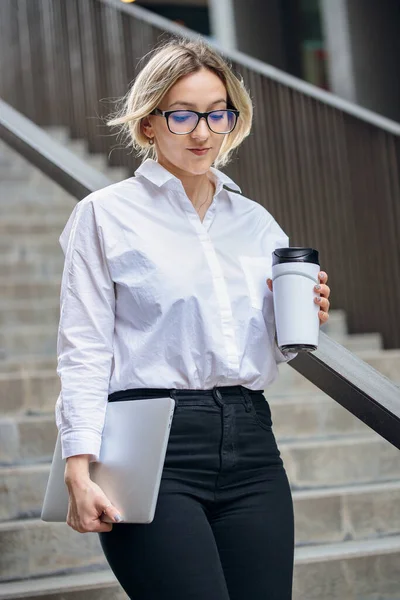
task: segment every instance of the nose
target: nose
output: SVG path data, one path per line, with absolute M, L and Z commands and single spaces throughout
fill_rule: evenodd
M 209 136 L 210 131 L 205 117 L 201 117 L 195 129 L 191 134 L 192 137 L 195 138 L 204 140 L 208 138 Z

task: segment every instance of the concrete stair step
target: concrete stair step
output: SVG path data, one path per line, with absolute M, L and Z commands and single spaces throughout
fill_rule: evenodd
M 120 167 L 112 166 L 107 163 L 107 156 L 104 154 L 95 154 L 89 153 L 87 142 L 84 140 L 74 140 L 68 139 L 64 146 L 69 150 L 87 162 L 92 167 L 105 174 L 113 181 L 120 181 L 129 177 L 129 173 L 127 167 Z
M 357 355 L 359 357 L 388 378 L 395 382 L 400 383 L 400 349 L 387 349 L 383 351 L 381 350 L 371 351 L 366 349 L 357 351 Z
M 360 333 L 362 334 L 340 335 L 336 334 L 334 335 L 330 335 L 330 337 L 351 351 L 358 354 L 361 351 L 379 350 L 384 348 L 383 347 L 382 337 L 380 333 Z
M 324 439 L 316 439 L 278 440 L 278 444 L 287 473 L 293 489 L 307 489 L 382 482 L 400 479 L 400 469 L 399 450 L 371 430 L 371 433 L 353 433 L 347 436 L 331 436 Z
M 17 356 L 21 353 L 28 354 L 53 355 L 56 353 L 57 341 L 57 328 L 55 324 L 53 325 L 43 325 L 41 328 L 40 325 L 8 326 L 3 327 L 0 333 L 0 345 L 4 350 L 7 356 Z
M 21 219 L 21 215 L 11 215 L 3 217 L 0 223 L 0 234 L 13 237 L 17 236 L 53 233 L 52 234 L 59 232 L 60 234 L 66 222 L 62 214 L 56 214 L 48 213 L 46 214 L 33 215 L 28 219 Z M 71 213 L 73 207 L 71 205 Z
M 7 167 L 0 167 L 0 181 L 5 181 L 16 184 L 23 185 L 32 189 L 36 194 L 40 193 L 49 194 L 56 188 L 61 189 L 61 187 L 53 180 L 45 176 L 40 170 L 35 168 L 30 164 L 22 167 L 15 167 L 12 171 Z M 106 176 L 110 183 L 121 181 L 131 176 L 130 172 L 126 167 L 110 166 L 99 168 L 99 158 L 87 158 L 92 155 L 85 156 L 85 162 L 93 169 L 91 162 L 94 162 L 94 169 Z
M 58 247 L 54 255 L 53 251 L 51 255 L 33 256 L 25 256 L 21 259 L 17 256 L 8 253 L 7 259 L 3 260 L 0 259 L 0 280 L 4 278 L 11 279 L 17 275 L 26 279 L 32 278 L 37 279 L 52 280 L 57 279 L 61 280 L 64 262 L 64 256 Z M 2 319 L 2 315 L 0 313 L 0 323 Z M 34 322 L 34 318 L 30 319 Z
M 11 600 L 24 598 L 26 600 L 35 599 L 39 598 L 43 600 L 93 600 L 126 600 L 128 597 L 120 586 L 110 568 L 103 568 L 105 569 L 75 574 L 60 575 L 53 577 L 43 577 L 0 584 L 0 600 Z
M 0 465 L 32 464 L 39 462 L 48 462 L 52 460 L 57 433 L 57 428 L 55 422 L 54 412 L 52 415 L 32 415 L 30 416 L 20 415 L 12 417 L 2 417 L 0 420 Z
M 372 431 L 370 432 L 336 436 L 332 435 L 326 438 L 288 439 L 278 439 L 278 445 L 293 489 L 315 488 L 389 481 L 400 479 L 400 465 L 398 449 Z M 4 417 L 0 420 L 0 464 L 6 466 L 51 461 L 57 434 L 53 411 L 50 415 L 19 415 Z
M 5 416 L 21 413 L 49 413 L 54 414 L 55 403 L 59 393 L 61 385 L 60 379 L 56 372 L 56 366 L 54 369 L 40 370 L 36 369 L 11 372 L 4 372 L 0 373 L 0 408 L 1 414 Z M 50 366 L 44 364 L 45 368 Z
M 0 140 L 0 166 L 5 166 L 11 168 L 15 165 L 30 165 L 30 163 L 20 154 L 2 140 Z M 68 129 L 60 127 L 52 127 L 50 128 L 43 128 L 45 132 L 49 134 L 53 139 L 64 145 L 69 141 Z
M 52 190 L 39 190 L 19 181 L 10 181 L 2 179 L 2 200 L 0 204 L 0 212 L 2 219 L 14 216 L 18 217 L 22 214 L 34 217 L 50 215 L 68 218 L 76 202 L 75 198 L 69 194 L 62 188 L 54 183 Z
M 43 298 L 40 302 L 34 302 L 22 300 L 13 300 L 13 302 L 1 307 L 0 312 L 0 324 L 2 327 L 15 328 L 20 328 L 24 326 L 37 326 L 47 324 L 54 328 L 58 329 L 60 306 L 59 298 L 55 298 L 48 300 Z M 51 274 L 48 279 L 55 280 Z M 19 355 L 23 354 L 20 351 Z
M 384 599 L 399 600 L 400 574 L 398 567 L 400 556 L 400 536 L 392 536 L 385 538 L 360 541 L 353 541 L 296 548 L 295 555 L 294 590 L 293 600 L 353 600 L 357 599 L 370 600 Z M 7 572 L 20 572 L 27 579 L 36 567 L 35 575 L 43 575 L 33 580 L 3 582 L 0 587 L 0 598 L 38 598 L 56 600 L 86 598 L 124 598 L 121 589 L 107 565 L 103 562 L 104 570 L 94 570 L 88 573 L 62 573 L 57 577 L 53 576 L 64 562 L 69 568 L 73 568 L 79 560 L 81 564 L 98 558 L 96 545 L 90 545 L 89 537 L 96 534 L 77 534 L 65 525 L 41 524 L 47 526 L 47 532 L 36 522 L 30 522 L 28 527 L 17 533 L 4 530 L 5 536 L 14 537 L 11 533 L 29 542 L 35 543 L 35 552 L 26 558 L 27 550 L 23 551 L 18 561 L 13 561 L 14 547 L 11 554 L 8 547 Z M 49 555 L 50 561 L 45 565 L 43 560 L 46 550 L 46 544 L 54 546 L 58 542 L 57 551 Z M 24 557 L 25 571 L 17 567 Z M 4 535 L 0 528 L 0 541 Z M 64 549 L 63 556 L 60 555 L 60 548 Z M 40 532 L 44 537 L 37 539 Z M 89 595 L 93 590 L 97 595 Z M 107 590 L 108 595 L 101 595 Z M 82 595 L 69 595 L 77 593 Z
M 294 593 L 292 600 L 398 600 L 400 587 L 400 571 L 398 567 L 400 558 L 400 536 L 391 536 L 383 539 L 360 541 L 352 541 L 334 544 L 321 545 L 296 549 L 295 556 Z
M 272 396 L 268 400 L 271 410 L 274 434 L 280 441 L 305 438 L 323 438 L 334 435 L 357 433 L 371 433 L 371 429 L 363 422 L 323 392 L 319 391 L 319 394 L 312 395 L 302 394 L 279 396 Z
M 88 154 L 88 142 L 84 139 L 72 139 L 69 137 L 65 141 L 63 146 L 72 152 L 73 152 L 78 156 L 85 159 Z
M 54 182 L 6 144 L 2 143 L 0 146 L 0 180 L 17 181 L 21 181 L 35 185 L 41 185 L 43 190 L 54 184 Z M 70 139 L 68 134 L 65 139 L 57 139 L 57 136 L 51 135 L 66 148 L 76 155 L 85 160 L 86 163 L 98 170 L 108 175 L 112 181 L 119 181 L 129 176 L 127 168 L 108 165 L 106 155 L 99 153 L 95 154 L 89 153 L 86 140 L 78 139 Z
M 45 523 L 38 519 L 24 520 L 0 523 L 0 582 L 37 576 L 53 575 L 73 569 L 98 568 L 106 564 L 105 558 L 100 545 L 98 535 L 94 533 L 80 534 L 64 523 Z
M 362 485 L 353 485 L 303 490 L 293 490 L 296 533 L 296 541 L 297 545 L 320 543 L 327 543 L 357 539 L 375 538 L 390 535 L 400 534 L 400 480 Z M 29 518 L 40 518 L 42 505 L 50 468 L 50 463 L 5 467 L 0 467 L 0 521 L 12 521 Z
M 326 543 L 341 542 L 352 540 L 376 539 L 391 535 L 400 535 L 400 480 L 388 482 L 343 486 L 305 490 L 296 490 L 292 492 L 294 504 L 295 520 L 295 537 L 297 546 Z
M 9 197 L 5 192 L 5 186 L 11 185 L 14 188 L 23 188 L 39 196 L 54 194 L 55 191 L 61 191 L 65 193 L 59 185 L 40 171 L 26 160 L 4 144 L 0 149 L 0 179 L 2 182 L 2 189 L 5 198 Z M 125 167 L 119 167 L 108 164 L 106 155 L 100 154 L 92 154 L 88 152 L 86 142 L 81 140 L 67 140 L 62 143 L 75 154 L 83 158 L 88 165 L 109 177 L 111 183 L 120 181 L 127 178 L 134 173 Z M 0 212 L 9 214 L 4 205 L 0 206 Z M 49 206 L 53 205 L 50 201 Z M 17 214 L 17 210 L 13 210 Z
M 0 165 L 0 180 L 3 181 L 14 182 L 14 183 L 18 182 L 26 186 L 32 187 L 37 190 L 49 190 L 57 184 L 56 182 L 49 178 L 38 168 L 27 161 L 22 162 L 17 160 L 14 165 L 10 167 L 11 166 Z
M 46 132 L 50 136 L 57 141 L 63 144 L 63 145 L 67 143 L 71 140 L 69 133 L 69 128 L 61 126 L 47 126 L 43 128 Z
M 18 240 L 12 239 L 12 237 L 3 235 L 0 239 L 0 250 L 3 264 L 6 263 L 30 260 L 40 262 L 46 261 L 50 256 L 52 260 L 55 257 L 63 261 L 63 253 L 59 241 L 59 233 L 50 236 L 44 235 L 28 236 L 22 237 Z M 1 280 L 0 284 L 8 289 L 13 285 L 17 284 L 23 278 L 17 273 L 11 278 L 6 278 Z M 32 280 L 31 285 L 35 283 L 35 279 Z M 17 289 L 16 291 L 12 293 L 18 293 Z
M 65 145 L 66 148 L 89 163 L 92 167 L 104 172 L 110 168 L 111 171 L 113 169 L 107 166 L 107 160 L 105 155 L 98 153 L 97 154 L 89 153 L 88 149 L 88 145 L 86 140 L 77 139 L 71 140 L 70 138 Z
M 0 310 L 11 300 L 36 300 L 36 301 L 44 299 L 49 300 L 55 297 L 59 298 L 60 292 L 61 279 L 46 280 L 40 279 L 28 281 L 24 278 L 18 279 L 16 278 L 12 280 L 7 279 L 0 282 Z
M 57 365 L 57 360 L 55 356 L 51 357 L 46 357 L 34 355 L 24 355 L 21 353 L 17 358 L 15 357 L 8 359 L 0 360 L 0 375 L 8 375 L 31 376 L 36 374 L 36 372 L 49 371 L 53 371 L 53 376 Z
M 2 139 L 0 142 L 0 166 L 1 180 L 21 178 L 23 180 L 31 176 L 35 167 L 20 154 L 14 150 L 11 146 L 8 146 Z
M 18 357 L 20 353 L 27 354 L 35 354 L 45 356 L 56 355 L 57 333 L 57 328 L 55 325 L 45 326 L 40 331 L 40 325 L 26 325 L 25 327 L 30 330 L 24 332 L 22 325 L 15 328 L 4 326 L 0 335 L 0 345 L 3 349 L 6 355 L 10 357 Z M 38 330 L 36 340 L 35 339 L 34 329 Z
M 55 137 L 50 129 L 47 133 L 58 140 L 58 136 L 62 137 L 62 141 L 64 146 L 74 153 L 87 161 L 92 166 L 97 169 L 107 173 L 111 178 L 116 177 L 115 182 L 128 177 L 127 170 L 125 167 L 116 167 L 112 166 L 107 163 L 107 155 L 99 153 L 94 154 L 89 152 L 87 141 L 83 139 L 71 139 L 68 134 L 68 132 L 56 132 Z
M 18 519 L 35 518 L 40 518 L 41 511 L 50 469 L 50 463 L 44 464 L 36 464 L 20 466 L 6 467 L 0 467 L 0 522 L 11 521 Z
M 347 319 L 346 312 L 341 309 L 336 309 L 334 310 L 330 310 L 329 313 L 330 316 L 328 322 L 321 326 L 321 330 L 328 335 L 336 335 L 334 334 L 345 336 L 348 334 Z

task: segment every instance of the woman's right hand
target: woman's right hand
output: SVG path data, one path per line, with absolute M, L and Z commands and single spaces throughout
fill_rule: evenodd
M 112 523 L 107 523 L 101 520 L 105 510 L 107 516 L 114 522 L 121 522 L 123 519 L 116 507 L 112 505 L 108 498 L 97 484 L 90 479 L 88 467 L 86 472 L 81 469 L 76 469 L 72 468 L 74 456 L 67 460 L 67 465 L 65 475 L 65 482 L 67 486 L 69 494 L 69 501 L 67 519 L 66 521 L 69 526 L 80 533 L 93 532 L 108 532 L 112 530 Z

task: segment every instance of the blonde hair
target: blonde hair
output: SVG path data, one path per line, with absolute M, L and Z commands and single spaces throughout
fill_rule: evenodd
M 154 110 L 171 87 L 182 77 L 205 68 L 216 74 L 223 82 L 227 91 L 228 105 L 240 111 L 240 115 L 235 130 L 226 135 L 214 164 L 217 169 L 228 163 L 232 152 L 250 133 L 253 114 L 252 102 L 243 82 L 233 72 L 230 64 L 200 38 L 194 42 L 183 38 L 174 38 L 153 49 L 149 54 L 150 59 L 137 76 L 127 94 L 117 102 L 123 107 L 119 109 L 105 122 L 109 126 L 117 126 L 121 135 L 125 137 L 126 147 L 132 146 L 138 156 L 156 159 L 157 155 L 154 145 L 150 145 L 148 137 L 143 132 L 142 121 Z

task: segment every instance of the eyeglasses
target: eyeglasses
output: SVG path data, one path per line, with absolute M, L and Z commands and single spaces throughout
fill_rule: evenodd
M 220 134 L 226 134 L 232 132 L 236 126 L 239 115 L 239 111 L 234 109 L 224 109 L 207 112 L 200 112 L 189 110 L 162 111 L 156 108 L 150 113 L 151 115 L 162 116 L 166 118 L 168 128 L 170 132 L 179 135 L 188 134 L 195 130 L 201 118 L 205 118 L 208 126 L 212 132 Z

